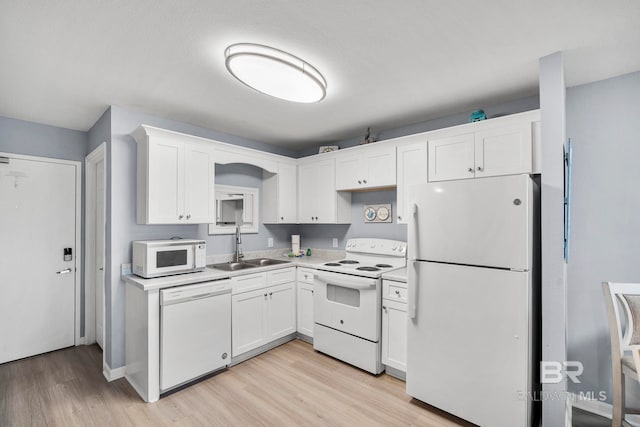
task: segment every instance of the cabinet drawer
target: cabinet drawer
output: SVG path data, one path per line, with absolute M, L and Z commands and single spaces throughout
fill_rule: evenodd
M 267 282 L 269 286 L 272 286 L 296 281 L 295 274 L 295 267 L 290 267 L 292 268 L 288 268 L 277 270 L 267 272 L 268 278 Z
M 267 278 L 265 273 L 256 273 L 254 274 L 250 274 L 239 276 L 233 277 L 231 278 L 232 284 L 232 294 L 237 294 L 246 292 L 267 287 Z
M 313 269 L 303 268 L 298 268 L 297 271 L 297 281 L 300 282 L 309 284 L 313 284 L 314 282 L 314 271 Z
M 388 299 L 393 300 L 405 303 L 407 302 L 407 287 L 406 283 L 398 282 L 394 281 L 384 280 L 383 283 L 383 292 L 382 299 Z

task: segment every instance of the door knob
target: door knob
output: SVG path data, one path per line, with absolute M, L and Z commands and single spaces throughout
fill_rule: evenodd
M 66 268 L 66 269 L 59 271 L 58 271 L 55 273 L 60 275 L 64 274 L 67 274 L 73 271 L 72 270 L 71 268 Z

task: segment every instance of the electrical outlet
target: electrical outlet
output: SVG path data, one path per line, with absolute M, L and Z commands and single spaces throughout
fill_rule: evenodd
M 132 273 L 132 264 L 128 263 L 126 264 L 121 264 L 121 275 L 131 275 Z
M 332 244 L 333 248 L 338 248 L 338 240 L 337 238 L 333 238 L 333 240 Z
M 267 243 L 269 248 L 275 247 L 274 246 L 274 242 L 273 238 L 269 237 L 271 238 L 268 238 L 268 242 Z

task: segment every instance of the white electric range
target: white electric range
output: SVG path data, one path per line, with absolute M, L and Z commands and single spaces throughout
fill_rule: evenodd
M 359 238 L 348 240 L 345 248 L 346 256 L 344 260 L 319 265 L 314 276 L 315 287 L 314 298 L 314 348 L 319 351 L 375 374 L 382 372 L 381 355 L 381 274 L 406 266 L 406 242 L 385 239 Z

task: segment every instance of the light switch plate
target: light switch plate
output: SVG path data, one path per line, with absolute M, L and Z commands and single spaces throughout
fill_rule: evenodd
M 338 246 L 338 240 L 337 238 L 333 238 L 332 244 L 333 248 L 337 248 Z
M 267 243 L 269 248 L 275 247 L 274 246 L 274 242 L 273 238 L 268 238 L 268 242 Z

